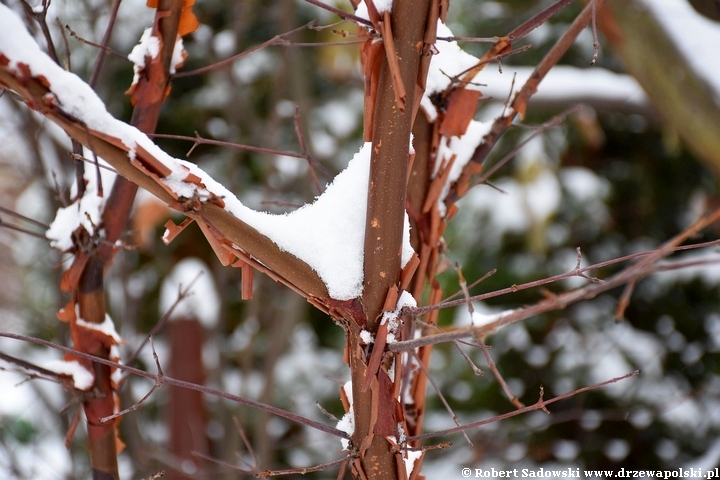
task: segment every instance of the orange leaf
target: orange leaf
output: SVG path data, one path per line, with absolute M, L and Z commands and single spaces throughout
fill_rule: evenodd
M 184 0 L 182 8 L 182 11 L 179 23 L 178 34 L 181 37 L 197 30 L 199 23 L 192 9 L 195 3 L 195 0 Z M 159 0 L 147 0 L 146 4 L 149 8 L 153 8 L 157 9 Z
M 195 4 L 195 0 L 185 0 L 183 6 L 182 14 L 181 14 L 178 31 L 178 35 L 182 37 L 197 30 L 199 26 L 199 22 L 197 18 L 192 10 L 192 6 Z

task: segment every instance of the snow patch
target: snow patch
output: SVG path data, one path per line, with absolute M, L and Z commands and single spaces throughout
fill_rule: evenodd
M 410 307 L 416 307 L 417 303 L 413 296 L 408 291 L 403 291 L 400 295 L 395 309 L 389 312 L 385 312 L 382 317 L 380 324 L 388 324 L 388 333 L 386 343 L 396 343 L 396 334 L 401 324 L 399 317 L 403 308 L 407 306 Z
M 336 425 L 337 429 L 344 432 L 349 436 L 353 435 L 355 426 L 354 423 L 353 396 L 352 398 L 352 382 L 348 381 L 342 387 L 350 405 L 350 407 L 348 411 Z M 349 439 L 342 438 L 341 443 L 344 451 L 349 449 Z
M 129 157 L 133 158 L 139 146 L 167 167 L 171 173 L 164 181 L 177 195 L 189 198 L 207 198 L 211 194 L 224 199 L 228 211 L 272 240 L 283 250 L 298 257 L 315 270 L 326 285 L 332 299 L 345 300 L 359 297 L 362 292 L 362 273 L 363 245 L 371 144 L 364 145 L 348 166 L 315 202 L 287 215 L 273 215 L 248 209 L 234 195 L 194 164 L 170 157 L 135 128 L 113 118 L 93 90 L 74 74 L 64 71 L 40 50 L 17 16 L 4 6 L 0 4 L 0 52 L 9 59 L 9 69 L 17 68 L 19 63 L 27 64 L 32 75 L 52 80 L 51 90 L 55 103 L 67 114 L 81 121 L 91 129 L 116 137 L 130 150 Z M 409 222 L 406 216 L 403 238 L 402 265 L 406 264 L 414 253 L 409 240 Z M 206 188 L 183 181 L 190 173 L 197 175 Z M 151 40 L 149 45 L 137 51 L 154 53 Z
M 86 329 L 97 331 L 113 339 L 114 343 L 118 345 L 125 343 L 117 332 L 113 321 L 110 316 L 106 313 L 104 321 L 101 323 L 94 323 L 83 320 L 79 315 L 79 305 L 76 303 L 76 313 L 77 317 L 76 324 Z
M 79 390 L 86 391 L 90 389 L 94 382 L 94 374 L 83 366 L 78 362 L 73 360 L 68 361 L 64 360 L 51 360 L 43 363 L 43 368 L 62 375 L 68 375 L 72 377 L 75 388 Z
M 186 289 L 192 284 L 189 294 L 176 305 L 169 319 L 185 319 L 196 318 L 207 328 L 213 328 L 217 323 L 219 315 L 220 299 L 211 273 L 207 265 L 198 258 L 186 258 L 178 262 L 163 282 L 161 289 L 159 313 L 163 316 L 177 300 L 180 291 Z

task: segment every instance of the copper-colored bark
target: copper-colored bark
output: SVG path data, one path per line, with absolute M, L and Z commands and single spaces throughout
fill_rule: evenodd
M 392 32 L 394 48 L 397 56 L 392 63 L 383 58 L 373 109 L 371 165 L 364 250 L 364 280 L 362 301 L 367 330 L 376 334 L 389 289 L 399 286 L 401 274 L 401 253 L 406 201 L 410 133 L 413 123 L 413 108 L 404 108 L 404 105 L 415 105 L 416 86 L 431 1 L 396 0 L 393 5 L 390 28 L 383 28 L 383 33 Z M 358 322 L 351 321 L 347 334 L 352 376 L 355 417 L 355 430 L 351 443 L 361 450 L 360 466 L 368 479 L 398 479 L 398 462 L 385 436 L 397 434 L 398 414 L 391 381 L 384 368 L 370 373 L 372 381 L 366 382 L 368 360 L 360 343 Z M 404 85 L 405 102 L 397 102 L 403 92 L 394 90 Z

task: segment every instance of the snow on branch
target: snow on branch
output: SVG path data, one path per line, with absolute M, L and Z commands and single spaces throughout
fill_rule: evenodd
M 39 48 L 17 16 L 4 5 L 0 5 L 0 84 L 13 89 L 32 107 L 56 121 L 83 143 L 108 143 L 127 153 L 125 162 L 106 156 L 106 160 L 127 175 L 133 173 L 133 181 L 142 181 L 143 187 L 153 187 L 153 192 L 200 223 L 209 239 L 237 256 L 249 255 L 270 270 L 287 261 L 287 255 L 273 263 L 271 256 L 279 251 L 289 253 L 314 270 L 324 284 L 330 297 L 339 300 L 347 300 L 358 297 L 362 291 L 363 238 L 365 223 L 370 147 L 365 145 L 347 167 L 315 202 L 289 214 L 277 215 L 254 211 L 243 205 L 236 196 L 195 165 L 168 155 L 137 129 L 112 117 L 94 91 L 77 76 L 62 69 Z M 219 207 L 250 228 L 255 235 L 251 242 L 239 234 L 229 239 L 224 225 L 210 225 L 203 221 L 201 209 L 210 204 Z M 298 286 L 308 274 L 296 271 L 289 283 L 306 296 L 323 296 L 322 292 L 309 292 Z M 261 250 L 257 233 L 269 239 L 277 248 L 264 256 L 255 253 Z M 407 218 L 404 239 L 403 265 L 412 257 L 409 241 L 409 224 Z M 37 99 L 37 82 L 48 91 Z M 78 133 L 78 129 L 84 130 L 85 135 Z

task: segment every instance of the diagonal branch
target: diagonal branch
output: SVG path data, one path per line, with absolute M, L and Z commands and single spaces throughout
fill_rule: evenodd
M 10 338 L 47 347 L 88 360 L 94 363 L 116 368 L 125 372 L 165 384 L 197 391 L 265 411 L 272 414 L 310 427 L 341 438 L 347 438 L 348 434 L 337 429 L 273 406 L 208 387 L 180 380 L 164 375 L 161 370 L 159 374 L 152 374 L 136 368 L 82 352 L 44 340 L 28 336 L 5 332 L 0 332 L 0 337 Z
M 588 386 L 560 395 L 549 400 L 542 399 L 542 389 L 541 387 L 540 397 L 536 403 L 523 408 L 483 420 L 457 427 L 435 432 L 423 434 L 408 438 L 408 441 L 417 441 L 464 431 L 491 423 L 499 421 L 529 412 L 542 409 L 546 411 L 546 406 L 584 392 L 596 389 L 641 374 L 640 370 L 636 370 L 625 375 L 613 378 L 606 381 Z
M 636 282 L 654 272 L 658 269 L 657 262 L 676 250 L 681 243 L 695 235 L 709 225 L 720 219 L 720 208 L 701 218 L 685 230 L 668 241 L 659 248 L 644 257 L 636 263 L 626 268 L 603 282 L 596 282 L 574 290 L 543 300 L 532 306 L 521 308 L 505 314 L 493 322 L 482 326 L 461 328 L 454 331 L 394 343 L 388 346 L 389 351 L 399 352 L 417 348 L 424 345 L 436 344 L 463 338 L 476 337 L 482 337 L 491 333 L 502 327 L 549 311 L 562 309 L 578 301 L 591 299 L 604 292 L 625 284 Z M 441 307 L 445 307 L 454 302 L 449 302 Z M 461 304 L 466 302 L 462 300 Z

